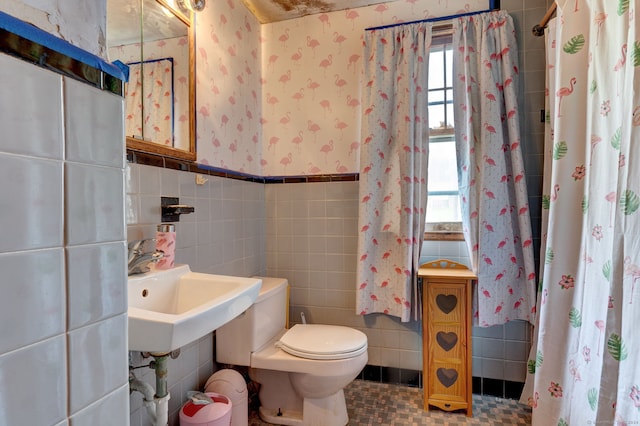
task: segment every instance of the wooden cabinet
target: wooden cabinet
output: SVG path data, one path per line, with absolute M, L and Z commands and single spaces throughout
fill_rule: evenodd
M 430 404 L 446 411 L 465 410 L 468 417 L 472 417 L 472 385 L 471 312 L 472 306 L 471 299 L 472 283 L 477 277 L 464 265 L 448 260 L 439 260 L 422 264 L 417 275 L 422 279 L 423 300 L 423 369 L 424 409 L 428 411 Z

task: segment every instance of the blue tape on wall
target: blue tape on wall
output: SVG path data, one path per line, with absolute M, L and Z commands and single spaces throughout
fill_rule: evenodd
M 0 29 L 13 33 L 23 38 L 39 44 L 63 55 L 67 56 L 103 72 L 122 81 L 126 81 L 124 73 L 116 66 L 107 62 L 101 58 L 67 42 L 32 25 L 0 11 Z

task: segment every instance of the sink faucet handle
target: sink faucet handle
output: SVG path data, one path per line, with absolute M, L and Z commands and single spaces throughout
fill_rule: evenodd
M 150 239 L 135 240 L 128 243 L 128 248 L 131 252 L 131 250 L 136 250 L 136 251 L 142 248 L 146 242 L 152 241 L 156 240 L 152 238 Z

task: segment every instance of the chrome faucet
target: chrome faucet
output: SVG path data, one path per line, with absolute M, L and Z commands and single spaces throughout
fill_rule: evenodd
M 133 241 L 128 244 L 128 275 L 134 275 L 149 272 L 149 263 L 156 263 L 163 257 L 164 253 L 160 250 L 156 250 L 153 252 L 144 252 L 143 248 L 145 243 L 149 241 L 156 241 L 153 239 L 144 239 L 146 240 Z

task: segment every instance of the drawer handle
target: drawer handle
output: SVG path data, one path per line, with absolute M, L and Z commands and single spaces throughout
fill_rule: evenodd
M 447 403 L 446 403 L 443 405 L 447 408 L 451 408 L 451 404 Z

